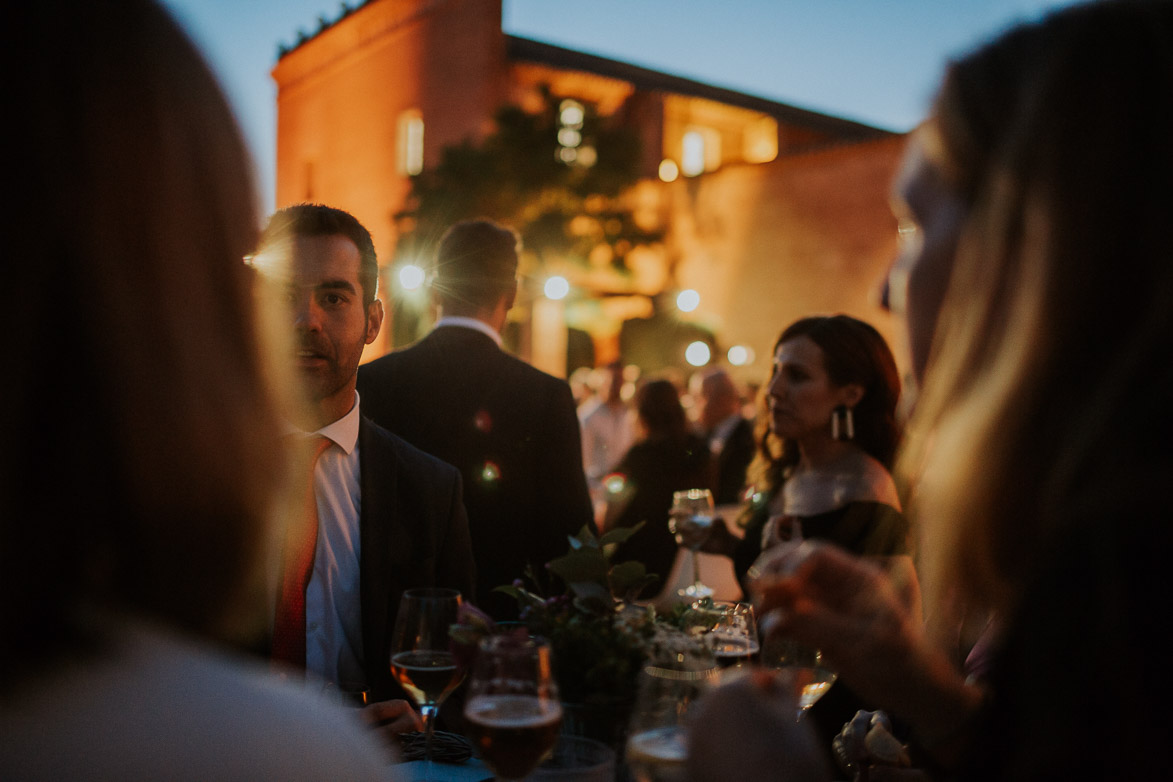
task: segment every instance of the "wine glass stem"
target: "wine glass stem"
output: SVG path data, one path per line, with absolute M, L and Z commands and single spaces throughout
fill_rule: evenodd
M 699 552 L 695 550 L 691 551 L 692 557 L 692 561 L 694 573 L 694 584 L 698 592 L 701 585 L 700 564 Z
M 438 709 L 438 705 L 433 704 L 421 706 L 421 714 L 425 728 L 425 758 L 428 771 L 430 772 L 432 763 L 433 751 L 433 739 L 435 719 Z

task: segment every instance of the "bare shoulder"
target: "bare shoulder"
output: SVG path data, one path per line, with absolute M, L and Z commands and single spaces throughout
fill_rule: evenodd
M 901 507 L 895 484 L 889 472 L 883 465 L 861 449 L 853 448 L 840 455 L 833 463 L 816 470 L 798 471 L 783 484 L 783 512 L 802 516 L 819 514 L 840 508 L 854 502 L 872 502 L 887 505 L 899 511 Z
M 898 510 L 902 510 L 896 486 L 891 474 L 880 462 L 861 450 L 852 453 L 849 473 L 855 481 L 853 488 L 856 496 L 852 499 L 859 501 L 872 501 L 888 505 Z

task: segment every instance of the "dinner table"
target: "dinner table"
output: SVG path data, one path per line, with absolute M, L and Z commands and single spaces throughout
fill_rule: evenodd
M 616 752 L 600 742 L 576 736 L 561 735 L 554 749 L 553 757 L 528 776 L 526 782 L 621 782 L 627 778 L 621 765 L 617 767 Z M 492 770 L 476 756 L 459 763 L 433 761 L 430 768 L 426 760 L 415 760 L 392 764 L 388 770 L 388 782 L 423 782 L 428 779 L 434 782 L 489 782 L 495 778 Z

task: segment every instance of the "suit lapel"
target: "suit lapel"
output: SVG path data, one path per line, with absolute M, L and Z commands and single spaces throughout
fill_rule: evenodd
M 390 623 L 397 607 L 390 604 L 393 595 L 397 597 L 403 587 L 401 575 L 404 571 L 401 560 L 411 545 L 406 539 L 396 500 L 398 473 L 395 453 L 376 432 L 372 423 L 363 417 L 360 424 L 360 544 L 360 593 L 364 655 L 368 672 L 377 672 L 381 675 L 388 667 L 388 661 L 380 659 L 388 648 L 393 628 Z

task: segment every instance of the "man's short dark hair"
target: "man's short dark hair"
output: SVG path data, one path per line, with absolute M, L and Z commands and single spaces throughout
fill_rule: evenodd
M 460 221 L 446 231 L 439 242 L 434 263 L 432 286 L 447 305 L 462 308 L 470 305 L 477 308 L 493 306 L 501 296 L 511 290 L 515 284 L 517 274 L 519 238 L 514 230 L 487 219 Z
M 259 244 L 259 250 L 273 247 L 294 237 L 344 236 L 356 244 L 360 257 L 359 280 L 362 287 L 364 305 L 369 306 L 376 298 L 378 279 L 378 263 L 372 239 L 366 228 L 352 215 L 342 210 L 319 204 L 298 204 L 278 210 L 270 218 L 262 234 Z

